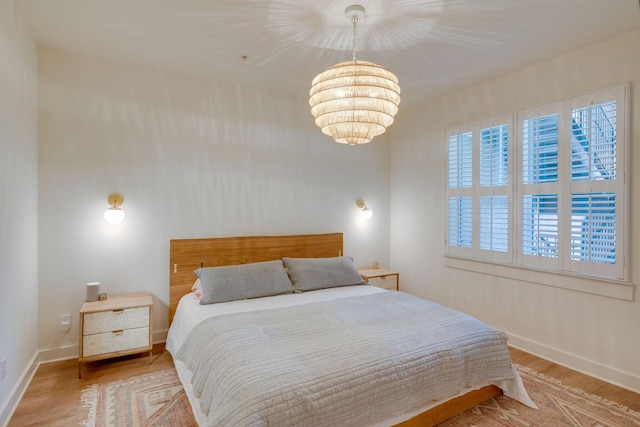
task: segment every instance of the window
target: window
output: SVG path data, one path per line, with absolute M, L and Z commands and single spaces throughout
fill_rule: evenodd
M 493 259 L 506 261 L 510 256 L 509 250 L 512 245 L 510 229 L 511 196 L 509 192 L 511 183 L 510 172 L 511 135 L 513 115 L 507 115 L 448 130 L 448 186 L 447 190 L 448 216 L 448 247 L 451 254 L 476 258 L 487 257 L 481 252 L 490 251 Z
M 449 138 L 449 187 L 452 193 L 448 199 L 449 237 L 456 247 L 472 248 L 472 225 L 473 220 L 472 201 L 470 194 L 473 182 L 472 171 L 472 133 L 467 131 L 460 131 Z
M 564 116 L 560 114 L 563 107 L 563 101 L 517 112 L 517 117 L 521 127 L 519 142 L 520 152 L 518 161 L 521 167 L 518 178 L 520 191 L 516 196 L 521 202 L 520 217 L 516 219 L 517 230 L 521 233 L 520 253 L 517 260 L 520 264 L 557 270 L 562 270 L 560 227 L 562 210 L 561 199 L 563 184 L 561 161 L 561 139 L 563 135 Z
M 480 237 L 479 242 L 481 251 L 495 251 L 494 257 L 499 257 L 498 252 L 508 254 L 509 248 L 509 196 L 507 191 L 509 183 L 509 137 L 511 126 L 511 115 L 480 123 L 479 132 L 480 155 L 479 164 L 479 231 Z
M 625 120 L 626 86 L 614 88 L 515 112 L 507 115 L 448 129 L 446 135 L 448 147 L 447 216 L 446 253 L 453 256 L 565 272 L 622 280 L 626 278 L 624 263 L 626 217 L 625 212 L 627 187 L 624 180 L 626 140 Z

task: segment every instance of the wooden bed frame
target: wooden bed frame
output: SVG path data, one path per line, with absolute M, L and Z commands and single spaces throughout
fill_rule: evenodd
M 304 258 L 341 256 L 343 249 L 343 233 L 295 235 L 283 236 L 257 236 L 170 240 L 170 280 L 169 325 L 172 321 L 180 298 L 191 291 L 195 278 L 194 272 L 197 268 L 241 264 L 279 259 L 286 257 L 295 257 Z M 443 403 L 397 425 L 402 427 L 433 426 L 502 393 L 497 386 L 487 386 Z

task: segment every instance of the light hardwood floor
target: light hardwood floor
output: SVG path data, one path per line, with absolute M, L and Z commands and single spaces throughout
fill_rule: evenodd
M 78 378 L 78 366 L 77 359 L 55 362 L 40 365 L 29 386 L 10 421 L 7 427 L 30 426 L 65 427 L 75 426 L 87 419 L 88 409 L 83 407 L 80 400 L 81 393 L 86 387 L 96 383 L 104 383 L 138 375 L 151 373 L 173 367 L 173 361 L 170 354 L 164 350 L 164 344 L 154 346 L 152 357 L 148 353 L 86 363 L 82 367 L 82 378 Z
M 586 392 L 623 405 L 637 412 L 640 412 L 640 394 L 636 393 L 580 373 L 565 367 L 516 349 L 510 347 L 512 360 L 516 364 L 528 367 L 538 372 L 560 380 L 563 384 L 581 389 Z
M 173 362 L 169 353 L 164 351 L 164 345 L 155 345 L 152 356 L 132 356 L 83 364 L 83 377 L 78 379 L 78 367 L 76 359 L 45 364 L 40 366 L 8 425 L 9 427 L 30 426 L 76 426 L 87 418 L 88 409 L 81 406 L 80 399 L 81 390 L 95 383 L 102 383 L 153 372 L 173 367 Z M 564 384 L 579 388 L 587 392 L 621 404 L 640 413 L 640 395 L 587 376 L 516 349 L 511 348 L 513 362 L 530 368 L 536 371 L 561 380 Z

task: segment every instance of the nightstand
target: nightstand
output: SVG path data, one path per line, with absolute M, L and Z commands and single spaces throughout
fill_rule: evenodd
M 369 284 L 378 287 L 395 291 L 399 290 L 399 273 L 397 272 L 385 269 L 360 269 L 358 271 L 363 279 Z
M 86 362 L 139 353 L 152 351 L 153 302 L 151 293 L 109 295 L 107 300 L 102 301 L 84 302 L 79 314 L 79 377 L 81 377 L 81 363 Z

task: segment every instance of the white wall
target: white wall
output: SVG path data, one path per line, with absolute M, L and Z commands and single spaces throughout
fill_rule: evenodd
M 42 47 L 39 51 L 39 284 L 39 349 L 44 350 L 67 348 L 71 354 L 77 344 L 77 313 L 84 299 L 84 285 L 90 281 L 101 281 L 101 290 L 111 293 L 148 291 L 154 293 L 156 339 L 162 339 L 168 323 L 169 239 L 245 235 L 278 235 L 305 233 L 344 232 L 345 254 L 354 256 L 357 265 L 367 266 L 377 259 L 383 267 L 389 264 L 389 148 L 383 136 L 364 146 L 352 147 L 336 144 L 313 124 L 306 93 L 294 99 L 241 86 L 98 60 Z M 124 197 L 125 221 L 117 226 L 108 225 L 103 218 L 109 193 L 120 192 Z M 357 198 L 363 198 L 375 214 L 366 224 L 358 220 Z M 56 327 L 59 314 L 72 313 L 74 326 L 70 332 L 59 332 Z
M 0 384 L 0 426 L 6 421 L 17 397 L 15 391 L 26 378 L 36 352 L 37 334 L 37 154 L 37 58 L 35 45 L 14 5 L 13 0 L 0 0 L 0 293 L 0 359 L 7 358 L 7 376 Z
M 510 334 L 510 342 L 524 349 L 632 389 L 640 390 L 640 301 L 626 301 L 536 284 L 536 276 L 530 274 L 527 282 L 469 272 L 445 267 L 444 249 L 445 127 L 451 126 L 608 87 L 625 82 L 631 82 L 631 164 L 630 185 L 635 194 L 640 186 L 640 166 L 640 148 L 638 137 L 640 131 L 640 30 L 628 35 L 528 68 L 488 81 L 450 92 L 403 113 L 391 133 L 392 146 L 391 155 L 391 266 L 401 272 L 402 287 L 412 293 L 470 313 Z M 634 244 L 640 240 L 640 228 L 635 221 L 640 213 L 640 198 L 631 197 L 631 251 L 628 260 L 631 264 L 631 281 L 636 284 L 640 278 L 636 266 L 640 265 L 640 251 Z

